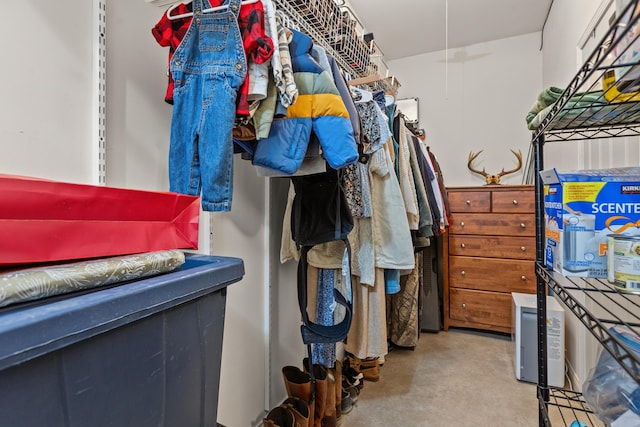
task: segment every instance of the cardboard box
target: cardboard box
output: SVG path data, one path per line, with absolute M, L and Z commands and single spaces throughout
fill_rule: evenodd
M 544 187 L 545 225 L 545 265 L 567 276 L 573 276 L 603 278 L 607 278 L 607 249 L 610 234 L 640 235 L 640 166 L 614 169 L 562 172 L 552 169 L 540 172 Z

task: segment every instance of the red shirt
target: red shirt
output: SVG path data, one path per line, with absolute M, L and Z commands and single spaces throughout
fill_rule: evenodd
M 164 47 L 169 47 L 169 53 L 168 62 L 169 64 L 175 51 L 188 29 L 192 18 L 190 17 L 172 20 L 169 20 L 165 11 L 160 21 L 152 28 L 152 34 L 160 45 Z M 168 86 L 165 97 L 165 102 L 173 105 L 173 94 L 174 82 L 170 72 L 167 70 L 168 80 Z M 174 15 L 193 12 L 191 4 L 179 4 L 174 10 Z
M 264 18 L 264 11 L 262 1 L 251 4 L 243 5 L 240 10 L 238 21 L 239 28 L 242 36 L 244 50 L 247 58 L 251 58 L 256 64 L 264 63 L 272 56 L 274 47 L 271 39 L 265 35 Z M 165 12 L 160 20 L 152 30 L 152 34 L 160 45 L 169 47 L 169 62 L 189 27 L 192 17 L 170 20 Z M 249 73 L 239 89 L 238 94 L 236 114 L 242 116 L 249 116 L 248 90 L 249 84 Z M 173 92 L 174 82 L 169 72 L 169 81 L 165 99 L 168 104 L 173 104 Z M 187 5 L 179 4 L 171 14 L 176 15 L 192 12 L 191 3 Z M 210 0 L 212 7 L 220 6 L 223 0 Z

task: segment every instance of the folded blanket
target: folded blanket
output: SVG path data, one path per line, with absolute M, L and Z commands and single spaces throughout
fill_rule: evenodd
M 614 113 L 614 108 L 609 109 L 609 111 L 604 110 L 609 104 L 603 95 L 602 90 L 587 92 L 579 92 L 573 95 L 558 115 L 566 123 L 579 117 L 588 117 L 593 113 L 599 113 L 608 116 Z M 544 120 L 564 91 L 565 90 L 557 87 L 549 87 L 541 92 L 533 106 L 527 114 L 526 119 L 529 130 L 535 130 Z
M 177 269 L 185 262 L 185 256 L 182 251 L 174 250 L 161 251 L 83 261 L 59 265 L 52 265 L 18 270 L 0 274 L 0 307 L 20 302 L 41 299 L 47 297 L 151 276 Z

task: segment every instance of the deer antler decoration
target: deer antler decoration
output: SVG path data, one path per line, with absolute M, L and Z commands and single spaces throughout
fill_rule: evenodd
M 477 153 L 470 152 L 468 159 L 468 167 L 472 172 L 477 173 L 485 177 L 485 181 L 487 185 L 495 185 L 500 184 L 500 178 L 508 174 L 514 173 L 522 168 L 522 154 L 520 150 L 517 151 L 511 150 L 518 160 L 518 166 L 511 170 L 505 171 L 504 168 L 497 174 L 490 174 L 486 172 L 485 168 L 481 171 L 473 168 L 472 163 L 482 152 L 481 150 Z

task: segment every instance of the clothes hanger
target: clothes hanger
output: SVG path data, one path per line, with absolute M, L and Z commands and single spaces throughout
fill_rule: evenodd
M 294 23 L 289 16 L 280 10 L 276 10 L 276 16 L 279 17 L 282 23 L 283 27 L 288 28 L 298 29 L 298 26 L 294 24 Z
M 171 12 L 181 4 L 188 4 L 192 2 L 192 0 L 180 2 L 169 7 L 166 13 L 168 20 L 174 20 L 193 16 L 193 12 L 175 15 L 171 15 Z M 225 4 L 220 6 L 210 8 L 202 10 L 202 14 L 225 10 L 229 8 L 229 4 Z M 252 4 L 259 2 L 261 0 L 245 0 L 241 2 L 241 6 Z

